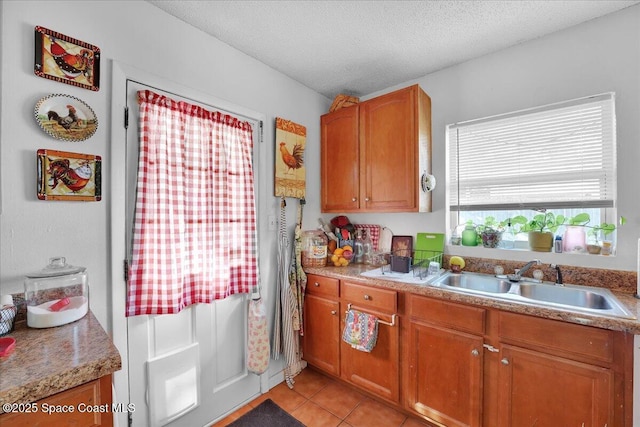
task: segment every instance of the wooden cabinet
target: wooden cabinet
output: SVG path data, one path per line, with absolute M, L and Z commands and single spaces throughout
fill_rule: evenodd
M 391 402 L 399 403 L 400 395 L 400 362 L 399 352 L 400 320 L 397 314 L 397 292 L 392 290 L 380 289 L 353 283 L 341 281 L 341 307 L 344 312 L 350 308 L 374 315 L 383 323 L 379 322 L 376 346 L 369 353 L 358 350 L 341 340 L 341 377 L 346 380 Z M 340 328 L 344 328 L 344 318 Z
M 406 401 L 409 409 L 427 417 L 431 420 L 449 426 L 482 426 L 482 400 L 483 378 L 485 310 L 418 296 L 411 296 L 409 304 L 409 328 L 407 348 L 409 361 L 408 366 L 409 371 Z
M 304 328 L 305 334 L 303 340 L 303 357 L 310 364 L 332 375 L 339 376 L 340 324 L 341 313 L 340 315 L 338 298 L 339 292 L 339 280 L 309 274 L 307 278 L 307 286 L 304 307 Z
M 547 425 L 632 426 L 633 335 L 626 333 L 536 317 L 403 292 L 392 289 L 310 274 L 305 301 L 305 321 L 304 356 L 309 364 L 437 425 L 456 426 L 498 426 Z M 357 350 L 340 339 L 345 324 L 344 313 L 350 308 L 372 314 L 380 319 L 377 343 L 370 353 Z
M 327 212 L 431 212 L 431 194 L 421 190 L 421 175 L 431 172 L 431 100 L 417 84 L 322 116 L 321 121 L 321 211 Z
M 632 422 L 628 408 L 631 403 L 630 377 L 632 358 L 632 339 L 624 333 L 455 303 L 410 294 L 407 305 L 409 326 L 403 346 L 408 356 L 407 389 L 405 408 L 433 422 L 449 426 L 502 426 L 549 425 L 630 426 Z
M 625 336 L 616 332 L 544 319 L 532 318 L 511 313 L 501 313 L 499 331 L 501 344 L 500 353 L 500 365 L 498 369 L 498 426 L 534 425 L 560 425 L 619 426 L 626 425 L 624 411 L 624 379 L 615 377 L 624 372 L 623 362 L 625 354 L 615 354 L 622 348 L 615 343 Z
M 18 427 L 45 426 L 71 426 L 78 427 L 109 426 L 113 425 L 111 374 L 101 378 L 56 394 L 28 405 L 20 405 L 21 408 L 29 409 L 33 412 L 26 413 L 26 411 L 7 413 L 0 415 L 0 425 Z

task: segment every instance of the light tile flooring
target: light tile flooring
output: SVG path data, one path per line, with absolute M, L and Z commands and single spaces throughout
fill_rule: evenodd
M 426 425 L 417 418 L 409 417 L 393 408 L 367 397 L 354 389 L 311 369 L 307 368 L 294 378 L 295 382 L 293 389 L 289 389 L 285 382 L 280 384 L 261 396 L 215 424 L 214 427 L 221 427 L 227 425 L 269 398 L 308 427 L 425 427 Z

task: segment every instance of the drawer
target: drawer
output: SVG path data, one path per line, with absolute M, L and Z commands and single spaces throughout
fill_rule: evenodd
M 585 358 L 609 363 L 613 361 L 614 343 L 613 345 L 614 331 L 573 324 L 547 319 L 525 316 L 512 313 L 500 312 L 499 331 L 501 341 L 526 347 L 553 354 L 568 354 Z
M 417 319 L 444 326 L 448 328 L 480 334 L 485 334 L 486 310 L 478 307 L 469 306 L 415 295 L 411 295 L 409 299 L 409 314 L 412 319 Z
M 343 300 L 346 304 L 350 303 L 360 308 L 367 308 L 392 313 L 397 313 L 397 291 L 356 284 L 343 281 L 341 285 L 341 295 Z
M 328 298 L 337 299 L 339 295 L 339 280 L 322 276 L 311 274 L 307 275 L 307 280 L 306 293 L 307 293 L 319 296 L 323 296 Z

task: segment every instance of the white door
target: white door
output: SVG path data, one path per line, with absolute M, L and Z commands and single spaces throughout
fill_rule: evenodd
M 135 410 L 132 414 L 133 426 L 202 426 L 208 424 L 260 394 L 260 377 L 246 371 L 247 308 L 249 299 L 244 295 L 235 295 L 211 304 L 199 304 L 188 307 L 181 312 L 173 315 L 135 316 L 127 319 L 128 363 L 130 403 L 135 404 Z M 137 90 L 149 89 L 177 100 L 183 99 L 168 88 L 167 92 L 127 80 L 127 103 L 129 114 L 127 135 L 126 214 L 127 241 L 131 243 L 130 232 L 133 220 L 138 152 L 138 117 Z M 184 99 L 192 104 L 199 104 L 208 109 L 215 109 L 215 101 L 204 99 Z M 260 135 L 255 122 L 253 135 L 255 140 Z M 131 253 L 127 243 L 127 254 Z

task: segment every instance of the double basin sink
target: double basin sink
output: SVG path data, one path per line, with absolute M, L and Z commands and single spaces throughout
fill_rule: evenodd
M 507 279 L 478 273 L 465 273 L 457 274 L 448 272 L 431 281 L 431 285 L 457 291 L 464 292 L 537 305 L 561 308 L 576 311 L 608 316 L 627 318 L 636 318 L 633 314 L 622 305 L 608 289 L 584 286 L 562 285 L 556 285 L 548 283 L 513 282 Z

